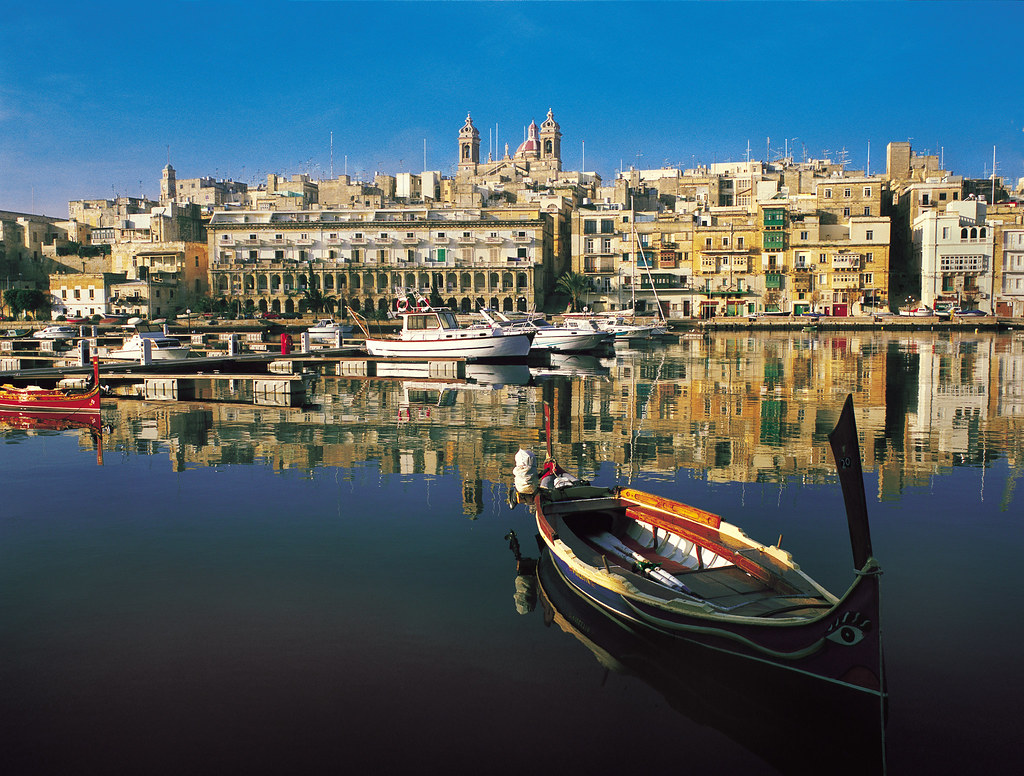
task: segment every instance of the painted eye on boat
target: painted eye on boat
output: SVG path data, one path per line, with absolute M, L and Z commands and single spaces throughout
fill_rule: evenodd
M 829 627 L 826 638 L 836 643 L 849 646 L 857 644 L 865 637 L 865 632 L 871 628 L 871 621 L 856 612 L 847 612 Z

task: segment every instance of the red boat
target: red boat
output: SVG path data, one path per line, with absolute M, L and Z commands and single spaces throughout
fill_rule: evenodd
M 99 414 L 100 410 L 98 359 L 93 358 L 93 379 L 91 387 L 84 389 L 47 389 L 36 386 L 18 387 L 8 384 L 0 386 L 0 411 L 6 414 L 15 413 L 23 413 L 33 415 L 45 414 L 58 416 L 62 415 Z

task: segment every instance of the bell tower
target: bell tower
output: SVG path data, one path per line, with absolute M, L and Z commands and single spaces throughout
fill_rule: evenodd
M 468 112 L 465 123 L 458 133 L 459 152 L 458 173 L 475 174 L 479 163 L 479 152 L 480 138 L 478 130 L 473 125 L 470 114 Z
M 176 177 L 174 168 L 168 163 L 163 170 L 162 174 L 160 196 L 160 204 L 165 205 L 174 201 L 176 197 Z
M 559 124 L 553 119 L 553 111 L 549 109 L 547 116 L 540 128 L 540 160 L 554 163 L 554 169 L 561 171 L 560 145 L 561 135 Z

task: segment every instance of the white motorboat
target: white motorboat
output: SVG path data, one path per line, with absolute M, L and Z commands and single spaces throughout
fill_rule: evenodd
M 398 313 L 402 320 L 402 331 L 394 336 L 372 336 L 365 318 L 350 310 L 365 336 L 365 347 L 370 356 L 423 358 L 438 357 L 463 358 L 468 360 L 521 358 L 529 354 L 533 333 L 508 331 L 498 326 L 486 328 L 461 328 L 452 310 L 417 305 L 416 309 Z
M 180 360 L 188 358 L 190 351 L 190 345 L 182 343 L 179 339 L 165 335 L 161 325 L 140 323 L 136 325 L 134 335 L 125 340 L 121 348 L 108 353 L 109 358 L 142 361 L 144 357 L 145 343 L 149 342 L 150 359 L 155 361 L 172 360 Z
M 325 340 L 334 339 L 337 335 L 345 336 L 352 333 L 353 327 L 349 324 L 338 323 L 332 319 L 319 319 L 315 324 L 306 330 L 312 340 Z
M 34 332 L 32 336 L 38 339 L 69 339 L 78 337 L 79 333 L 78 329 L 72 326 L 52 325 Z
M 624 341 L 649 339 L 656 333 L 660 334 L 664 333 L 664 329 L 653 324 L 642 324 L 628 323 L 624 317 L 603 317 L 597 320 L 597 325 L 601 330 L 611 333 L 616 341 Z
M 603 331 L 591 320 L 572 321 L 561 325 L 555 325 L 542 318 L 530 317 L 512 319 L 499 311 L 488 308 L 481 308 L 480 313 L 487 325 L 500 327 L 510 331 L 534 332 L 532 351 L 569 352 L 584 352 L 598 350 L 611 343 L 614 336 L 609 332 Z

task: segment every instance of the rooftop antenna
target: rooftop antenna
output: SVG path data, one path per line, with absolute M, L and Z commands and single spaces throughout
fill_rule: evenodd
M 330 171 L 331 179 L 335 178 L 334 177 L 333 156 L 333 131 L 330 132 Z
M 996 175 L 996 147 L 994 144 L 993 149 L 993 160 L 992 177 L 991 198 L 990 203 L 995 205 L 995 197 Z
M 748 138 L 746 149 L 746 160 L 749 164 L 750 160 L 750 142 Z
M 425 137 L 423 140 L 423 171 L 426 172 L 427 166 L 427 142 Z
M 870 176 L 870 140 L 868 140 L 867 145 L 867 153 L 866 174 L 868 176 Z

